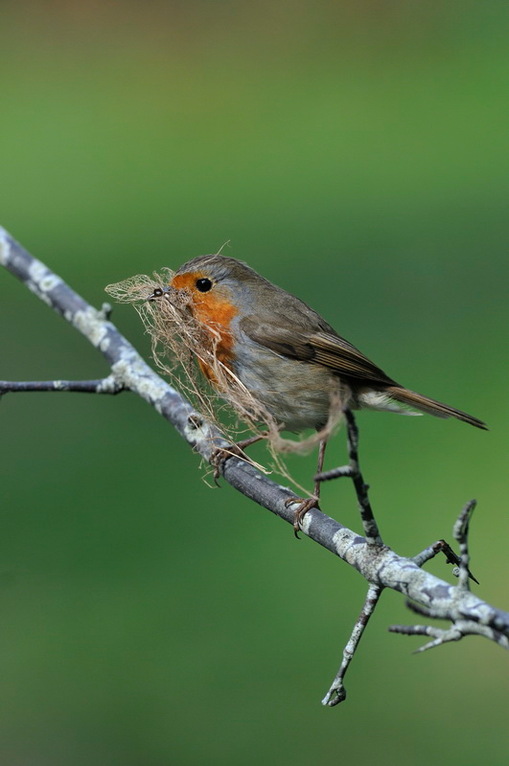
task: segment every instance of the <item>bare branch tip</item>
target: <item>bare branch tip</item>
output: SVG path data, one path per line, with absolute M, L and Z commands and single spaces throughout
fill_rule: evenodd
M 334 707 L 346 700 L 347 694 L 345 687 L 341 685 L 341 687 L 335 688 L 330 690 L 322 700 L 321 703 L 323 706 L 330 707 Z

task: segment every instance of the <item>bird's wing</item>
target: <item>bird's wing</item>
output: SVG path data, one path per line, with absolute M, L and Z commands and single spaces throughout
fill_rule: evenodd
M 282 356 L 327 367 L 338 374 L 370 384 L 378 384 L 384 386 L 398 384 L 373 363 L 349 342 L 332 332 L 318 329 L 312 332 L 308 332 L 287 324 L 282 317 L 281 324 L 262 322 L 258 318 L 246 317 L 240 323 L 241 330 L 252 340 Z

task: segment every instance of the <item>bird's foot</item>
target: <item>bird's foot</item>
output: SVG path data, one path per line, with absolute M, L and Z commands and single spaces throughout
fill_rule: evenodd
M 231 444 L 226 447 L 220 447 L 214 450 L 209 461 L 214 469 L 213 479 L 216 485 L 221 474 L 222 474 L 225 462 L 232 457 L 237 457 L 244 460 L 249 461 L 248 457 L 244 451 L 247 447 L 265 438 L 266 434 L 259 434 Z
M 292 504 L 299 503 L 299 505 L 295 512 L 294 521 L 293 525 L 295 537 L 299 538 L 298 532 L 301 530 L 302 522 L 303 518 L 307 512 L 313 508 L 319 509 L 319 497 L 315 495 L 308 498 L 292 497 L 285 501 L 285 506 L 287 507 Z

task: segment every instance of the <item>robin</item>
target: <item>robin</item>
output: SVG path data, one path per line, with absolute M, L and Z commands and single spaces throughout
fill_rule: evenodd
M 320 431 L 328 421 L 333 400 L 342 410 L 365 409 L 407 413 L 406 406 L 441 418 L 454 417 L 480 429 L 488 428 L 482 421 L 462 411 L 410 390 L 395 381 L 341 336 L 316 312 L 301 300 L 265 279 L 246 264 L 230 257 L 215 254 L 196 257 L 183 265 L 175 272 L 168 286 L 150 296 L 151 301 L 163 295 L 172 302 L 185 294 L 187 307 L 205 335 L 211 337 L 217 358 L 273 417 L 281 429 L 297 432 L 312 428 Z M 314 498 L 303 503 L 296 515 L 296 529 L 308 509 L 318 502 L 319 488 L 316 484 Z M 198 360 L 203 373 L 213 385 L 218 385 L 213 367 L 203 358 Z M 320 446 L 318 472 L 322 470 L 326 438 Z

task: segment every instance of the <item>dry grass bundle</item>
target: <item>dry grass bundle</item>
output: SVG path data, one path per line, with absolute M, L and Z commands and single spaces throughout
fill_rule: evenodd
M 292 480 L 280 456 L 281 452 L 307 452 L 322 439 L 328 437 L 341 419 L 340 400 L 332 400 L 329 421 L 323 430 L 303 439 L 290 439 L 282 437 L 280 427 L 268 410 L 256 399 L 237 377 L 218 357 L 217 348 L 222 336 L 209 325 L 206 329 L 194 317 L 190 309 L 191 295 L 185 290 L 167 290 L 174 273 L 171 269 L 164 269 L 159 273 L 154 272 L 152 276 L 138 275 L 106 287 L 106 292 L 119 302 L 133 304 L 151 338 L 152 354 L 157 365 L 189 399 L 195 407 L 222 430 L 232 442 L 245 437 L 247 431 L 263 436 L 267 439 L 277 472 Z M 215 386 L 210 385 L 202 373 L 203 368 L 208 370 L 208 378 L 212 377 Z

